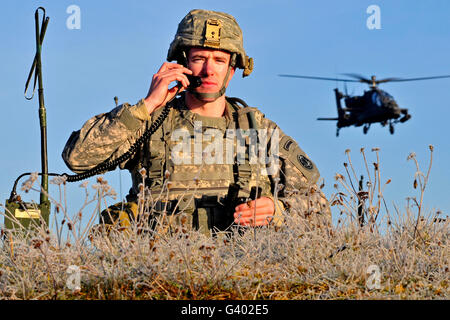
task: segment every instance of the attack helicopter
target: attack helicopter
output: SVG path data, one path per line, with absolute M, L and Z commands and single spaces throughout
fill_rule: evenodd
M 358 127 L 363 125 L 363 133 L 366 135 L 372 123 L 380 123 L 383 127 L 389 124 L 389 132 L 394 135 L 394 124 L 399 123 L 403 123 L 410 119 L 411 115 L 406 108 L 400 108 L 392 96 L 388 93 L 378 88 L 378 84 L 390 82 L 417 81 L 444 78 L 449 78 L 450 75 L 437 76 L 413 78 L 398 78 L 394 77 L 377 80 L 374 75 L 369 79 L 358 74 L 346 73 L 345 75 L 354 79 L 333 78 L 310 76 L 282 74 L 278 76 L 285 77 L 344 82 L 345 85 L 348 82 L 356 82 L 365 83 L 370 86 L 370 90 L 366 91 L 360 96 L 349 96 L 345 88 L 345 94 L 341 92 L 337 88 L 333 89 L 335 93 L 338 117 L 334 118 L 316 118 L 320 120 L 337 121 L 337 127 L 336 136 L 339 136 L 339 130 L 344 127 L 354 126 Z M 345 103 L 345 109 L 341 103 L 342 98 Z

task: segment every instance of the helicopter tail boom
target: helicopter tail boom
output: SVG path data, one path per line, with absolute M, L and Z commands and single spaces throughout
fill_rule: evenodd
M 335 120 L 336 121 L 340 119 L 338 118 L 317 118 L 317 120 Z

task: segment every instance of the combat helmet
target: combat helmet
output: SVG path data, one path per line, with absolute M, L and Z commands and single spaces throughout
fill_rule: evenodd
M 242 31 L 234 17 L 226 13 L 199 9 L 193 9 L 180 22 L 174 39 L 171 44 L 168 51 L 167 60 L 171 61 L 175 60 L 184 65 L 187 63 L 186 59 L 187 49 L 190 47 L 201 47 L 228 51 L 231 55 L 229 72 L 233 67 L 243 69 L 243 77 L 250 75 L 253 69 L 253 59 L 247 56 L 243 47 L 243 38 Z M 226 89 L 223 84 L 219 92 L 211 94 L 200 94 L 194 91 L 190 91 L 200 97 L 216 98 L 224 94 Z M 229 71 L 223 83 L 227 82 Z

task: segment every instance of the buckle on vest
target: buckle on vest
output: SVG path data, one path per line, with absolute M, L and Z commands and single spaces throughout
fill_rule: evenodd
M 160 161 L 157 161 L 156 159 L 154 160 L 153 160 L 149 168 L 148 169 L 148 176 L 150 179 L 154 179 L 161 178 L 162 176 L 162 165 Z
M 151 180 L 158 178 L 162 177 L 161 176 L 161 170 L 156 170 L 152 171 L 149 171 L 148 174 L 148 178 L 153 179 Z
M 243 163 L 245 164 L 237 164 L 237 167 L 239 178 L 244 177 L 242 178 L 247 178 L 251 177 L 252 170 L 251 169 L 251 165 L 247 163 Z

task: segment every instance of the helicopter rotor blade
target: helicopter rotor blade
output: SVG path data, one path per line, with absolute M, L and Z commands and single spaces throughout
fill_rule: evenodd
M 322 80 L 333 81 L 352 82 L 358 82 L 360 81 L 348 79 L 332 78 L 321 77 L 309 76 L 296 75 L 282 74 L 277 75 L 281 77 L 300 78 L 307 79 Z
M 372 84 L 372 80 L 370 80 L 366 78 L 361 75 L 352 73 L 343 73 L 343 75 L 344 75 L 360 80 L 356 82 L 360 82 L 365 83 Z
M 396 82 L 413 81 L 426 80 L 435 79 L 446 78 L 450 78 L 450 75 L 443 75 L 441 76 L 422 77 L 416 78 L 389 78 L 378 80 L 377 79 L 377 83 L 388 82 Z
M 345 73 L 342 75 L 345 75 L 359 80 L 346 79 L 336 78 L 319 77 L 313 76 L 295 75 L 285 74 L 280 74 L 277 76 L 284 77 L 296 78 L 309 79 L 319 80 L 336 81 L 340 81 L 345 83 L 348 82 L 356 82 L 365 83 L 370 85 L 374 87 L 375 86 L 380 83 L 393 82 L 398 82 L 415 81 L 437 79 L 446 78 L 450 78 L 450 75 L 432 76 L 428 77 L 408 78 L 403 78 L 393 77 L 376 80 L 374 76 L 372 80 L 364 77 L 358 74 L 350 73 Z M 347 96 L 347 91 L 346 94 Z
M 317 120 L 331 120 L 336 121 L 340 119 L 338 118 L 326 118 L 320 117 L 322 118 L 317 118 Z
M 393 78 L 388 78 L 377 80 L 376 81 L 377 85 L 379 83 L 383 83 L 395 81 L 401 81 L 401 78 L 391 77 Z

